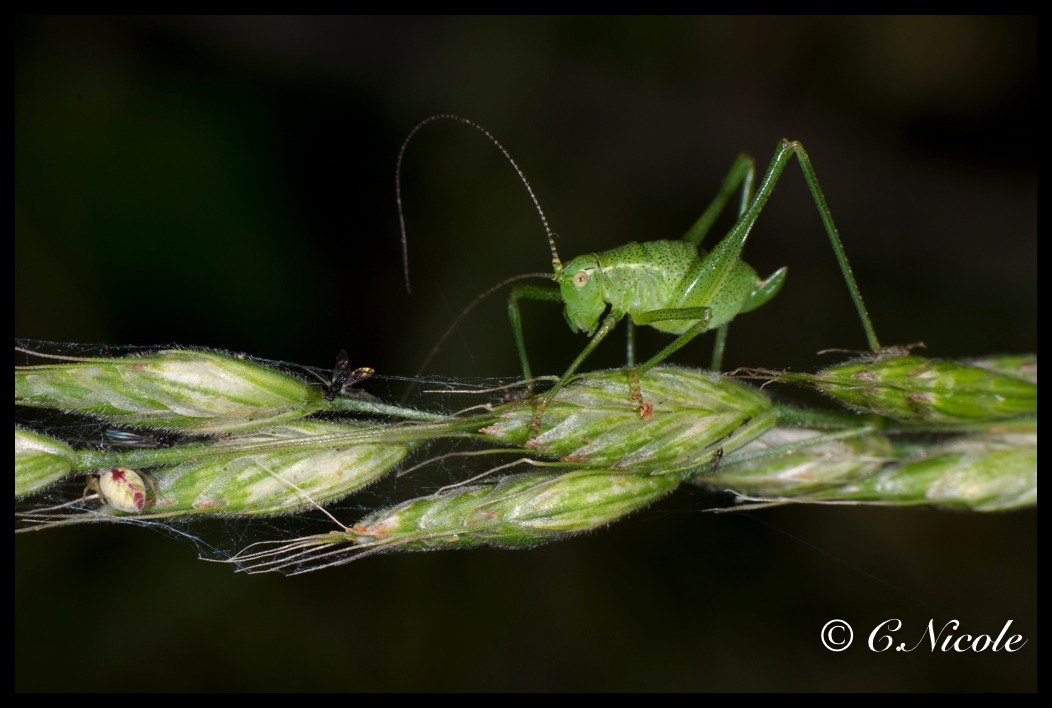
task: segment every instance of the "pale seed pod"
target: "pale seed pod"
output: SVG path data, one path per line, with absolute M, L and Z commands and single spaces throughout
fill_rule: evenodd
M 952 423 L 1009 418 L 1033 414 L 1037 411 L 1037 385 L 1015 375 L 1006 375 L 991 369 L 955 361 L 926 359 L 914 356 L 901 356 L 888 358 L 862 359 L 825 369 L 814 375 L 790 375 L 784 379 L 808 382 L 852 408 L 865 413 L 872 413 L 905 422 Z
M 73 469 L 75 454 L 71 447 L 65 443 L 49 436 L 27 430 L 15 425 L 15 499 L 41 490 L 67 477 Z
M 132 514 L 137 514 L 143 511 L 147 497 L 146 485 L 141 475 L 134 470 L 123 468 L 112 468 L 100 471 L 94 483 L 101 501 L 106 505 L 117 511 Z
M 15 368 L 15 403 L 19 405 L 56 409 L 93 416 L 117 425 L 150 427 L 196 434 L 222 434 L 260 428 L 303 417 L 324 408 L 325 400 L 320 389 L 282 371 L 231 355 L 193 350 L 168 350 L 147 355 Z
M 540 433 L 531 438 L 534 399 L 507 404 L 494 410 L 499 420 L 479 432 L 499 441 L 524 446 L 537 454 L 588 467 L 643 474 L 689 475 L 689 471 L 706 465 L 721 448 L 726 454 L 749 442 L 774 425 L 777 417 L 770 400 L 753 388 L 714 373 L 665 365 L 649 370 L 639 382 L 646 401 L 654 406 L 648 417 L 643 417 L 629 396 L 629 370 L 605 371 L 578 377 L 560 391 L 544 411 Z

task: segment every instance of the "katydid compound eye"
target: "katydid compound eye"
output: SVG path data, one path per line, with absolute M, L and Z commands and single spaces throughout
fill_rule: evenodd
M 583 270 L 576 273 L 573 277 L 573 283 L 577 288 L 581 288 L 585 286 L 588 282 L 589 278 L 588 272 Z
M 129 513 L 138 513 L 142 511 L 145 505 L 146 489 L 143 479 L 136 471 L 124 468 L 113 468 L 100 473 L 97 482 L 97 488 L 100 499 L 118 511 Z

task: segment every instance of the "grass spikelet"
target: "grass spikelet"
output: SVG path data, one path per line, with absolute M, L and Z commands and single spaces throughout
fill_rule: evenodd
M 116 494 L 106 492 L 107 470 L 96 476 L 94 487 L 99 493 L 97 505 L 81 504 L 57 511 L 25 512 L 22 518 L 43 525 L 97 522 L 109 517 L 139 516 L 143 518 L 217 514 L 228 516 L 287 514 L 332 502 L 358 491 L 394 468 L 405 457 L 413 443 L 374 441 L 367 436 L 375 425 L 307 421 L 241 436 L 187 447 L 184 462 L 135 472 L 143 481 L 144 499 L 134 507 L 127 503 L 112 503 L 127 496 L 119 485 L 110 487 Z M 360 430 L 363 440 L 354 435 Z M 180 453 L 177 448 L 165 452 Z
M 15 401 L 17 405 L 56 409 L 88 415 L 116 425 L 157 428 L 201 435 L 225 434 L 261 428 L 304 417 L 322 409 L 326 402 L 320 389 L 282 371 L 231 355 L 193 350 L 168 350 L 151 354 L 112 359 L 99 358 L 72 362 L 15 368 Z
M 857 430 L 830 434 L 802 428 L 776 427 L 734 454 L 727 455 L 712 474 L 694 478 L 695 483 L 733 491 L 751 497 L 778 496 L 794 496 L 837 487 L 874 473 L 896 457 L 891 442 L 883 435 Z
M 559 392 L 543 413 L 541 432 L 532 438 L 530 424 L 536 399 L 509 404 L 495 410 L 499 421 L 480 430 L 484 435 L 502 442 L 524 446 L 534 453 L 589 467 L 644 474 L 677 474 L 703 466 L 721 449 L 728 453 L 756 438 L 776 423 L 777 416 L 769 399 L 755 389 L 718 374 L 667 365 L 650 370 L 640 379 L 645 398 L 655 406 L 649 418 L 642 418 L 630 398 L 627 371 L 621 370 L 604 371 L 578 377 Z
M 899 357 L 851 362 L 822 370 L 813 378 L 816 386 L 856 410 L 875 413 L 895 420 L 951 423 L 1016 417 L 1035 413 L 1037 405 L 1037 386 L 1023 379 L 962 362 L 927 359 L 914 356 Z
M 303 538 L 284 544 L 266 544 L 249 549 L 230 560 L 248 572 L 278 571 L 295 574 L 349 562 L 366 555 L 395 550 L 429 550 L 476 547 L 486 545 L 507 548 L 530 547 L 598 528 L 647 506 L 676 488 L 680 481 L 671 477 L 622 474 L 596 470 L 576 470 L 562 474 L 532 473 L 506 476 L 495 483 L 458 488 L 405 502 L 369 515 L 345 531 Z
M 999 511 L 1037 505 L 1037 437 L 1036 428 L 1032 433 L 982 433 L 966 435 L 937 446 L 919 451 L 900 462 L 831 494 L 831 498 L 901 505 L 927 504 L 978 511 Z
M 70 446 L 63 442 L 49 436 L 33 432 L 15 425 L 15 499 L 44 489 L 68 476 L 73 468 L 74 452 Z
M 176 466 L 156 471 L 153 476 L 155 491 L 151 506 L 155 512 L 218 513 L 229 515 L 279 514 L 291 512 L 335 501 L 370 484 L 402 461 L 410 448 L 405 443 L 358 442 L 330 445 L 284 445 L 280 443 L 324 438 L 352 431 L 362 425 L 306 421 L 293 425 L 283 426 L 236 439 L 236 444 L 221 440 L 216 446 L 228 445 L 231 453 L 200 461 L 191 460 Z M 243 449 L 257 442 L 266 442 L 265 449 L 254 452 Z
M 17 531 L 88 522 L 166 523 L 177 517 L 283 515 L 324 507 L 360 489 L 398 466 L 412 450 L 439 439 L 455 438 L 469 445 L 433 459 L 512 453 L 517 459 L 490 471 L 525 463 L 544 470 L 466 482 L 375 511 L 340 531 L 250 546 L 232 559 L 243 571 L 300 573 L 384 552 L 489 546 L 521 549 L 603 527 L 646 506 L 686 481 L 736 493 L 742 501 L 922 505 L 989 511 L 1036 505 L 1036 357 L 996 357 L 964 363 L 890 354 L 847 362 L 815 374 L 752 372 L 773 380 L 802 382 L 827 392 L 847 408 L 839 411 L 812 411 L 771 402 L 767 392 L 714 373 L 672 366 L 655 366 L 638 380 L 647 408 L 632 401 L 627 369 L 580 374 L 560 389 L 542 411 L 539 430 L 532 427 L 544 392 L 511 403 L 476 402 L 455 415 L 390 406 L 376 399 L 360 407 L 348 397 L 325 398 L 326 390 L 270 367 L 229 356 L 174 349 L 152 355 L 16 368 L 16 403 L 73 411 L 117 424 L 178 430 L 167 445 L 156 436 L 125 444 L 134 434 L 121 428 L 96 439 L 118 441 L 80 448 L 16 426 L 16 499 L 30 507 L 27 496 L 73 474 L 84 475 L 86 487 L 62 486 L 47 502 L 16 513 L 23 525 Z M 319 411 L 339 420 L 301 419 Z

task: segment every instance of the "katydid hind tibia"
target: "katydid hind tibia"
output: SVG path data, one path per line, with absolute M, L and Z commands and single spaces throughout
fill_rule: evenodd
M 637 242 L 572 259 L 564 264 L 558 256 L 553 233 L 529 182 L 508 151 L 489 131 L 468 119 L 447 113 L 426 118 L 409 133 L 399 153 L 396 186 L 407 290 L 409 286 L 408 249 L 401 197 L 400 172 L 406 146 L 422 127 L 438 120 L 458 121 L 481 132 L 502 152 L 525 186 L 545 229 L 552 257 L 553 273 L 515 277 L 487 291 L 482 298 L 501 286 L 524 277 L 544 277 L 558 285 L 513 285 L 508 302 L 509 317 L 524 378 L 532 379 L 522 329 L 519 300 L 562 302 L 567 323 L 573 331 L 586 333 L 591 339 L 543 398 L 534 415 L 533 428 L 539 429 L 546 405 L 569 380 L 595 348 L 626 316 L 634 325 L 647 325 L 676 336 L 673 341 L 643 363 L 636 365 L 631 341 L 628 349 L 632 398 L 644 417 L 651 411 L 639 388 L 639 377 L 703 332 L 717 329 L 712 368 L 720 369 L 727 324 L 739 314 L 756 309 L 775 296 L 785 281 L 786 267 L 762 279 L 740 257 L 747 238 L 789 161 L 796 155 L 873 352 L 881 349 L 808 154 L 799 142 L 783 139 L 758 185 L 754 160 L 746 154 L 738 155 L 714 200 L 681 239 Z M 720 214 L 737 191 L 742 190 L 737 221 L 725 237 L 708 252 L 700 245 Z

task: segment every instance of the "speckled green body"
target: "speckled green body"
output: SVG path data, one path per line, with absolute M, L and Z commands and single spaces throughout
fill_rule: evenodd
M 652 311 L 709 307 L 711 316 L 706 329 L 713 329 L 730 321 L 738 314 L 758 307 L 774 293 L 760 299 L 758 289 L 762 282 L 750 266 L 739 259 L 719 283 L 713 282 L 716 264 L 705 260 L 707 252 L 686 241 L 662 241 L 635 242 L 600 253 L 576 257 L 564 266 L 559 279 L 567 322 L 573 330 L 593 333 L 607 305 L 615 312 L 630 315 L 636 324 L 648 324 L 661 331 L 680 335 L 697 322 L 697 318 L 640 322 L 639 315 Z M 579 285 L 580 273 L 587 273 L 587 283 Z

